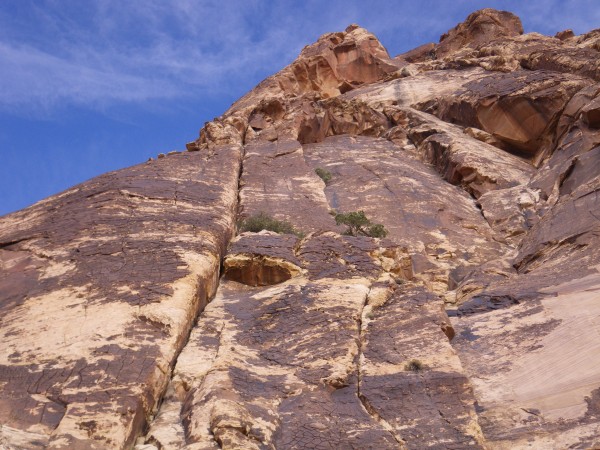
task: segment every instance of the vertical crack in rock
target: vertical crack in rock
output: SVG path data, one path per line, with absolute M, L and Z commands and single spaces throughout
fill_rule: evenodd
M 182 341 L 180 346 L 176 348 L 174 356 L 168 368 L 168 377 L 160 396 L 156 403 L 154 415 L 147 421 L 142 437 L 145 443 L 148 441 L 147 434 L 152 427 L 152 425 L 160 413 L 164 401 L 175 376 L 175 370 L 179 357 L 189 343 L 194 328 L 198 325 L 198 321 L 200 316 L 207 304 L 211 302 L 216 294 L 220 284 L 220 273 L 222 269 L 226 251 L 222 251 L 220 262 L 216 268 L 215 279 L 217 280 L 212 295 L 204 300 L 200 297 L 203 291 L 199 283 L 195 294 L 196 298 L 193 302 L 198 304 L 198 306 L 194 319 L 186 331 L 186 336 Z M 243 172 L 243 164 L 245 153 L 245 146 L 239 146 L 241 151 L 236 190 L 236 203 L 232 209 L 235 211 L 232 222 L 232 231 L 226 239 L 225 246 L 225 250 L 237 231 L 237 222 L 241 205 L 240 199 L 241 183 Z M 219 339 L 225 325 L 223 325 L 219 333 Z M 177 191 L 175 191 L 175 200 L 176 202 Z M 218 349 L 215 358 L 215 360 L 218 356 Z M 202 279 L 197 281 L 201 283 Z
M 164 374 L 167 375 L 165 384 L 156 403 L 155 412 L 148 421 L 143 432 L 145 434 L 151 428 L 152 424 L 160 413 L 164 401 L 175 374 L 175 370 L 179 357 L 189 342 L 193 330 L 196 326 L 200 315 L 204 309 L 204 307 L 200 298 L 196 298 L 194 303 L 198 303 L 199 307 L 197 310 L 195 317 L 188 329 L 187 329 L 185 338 L 182 340 L 181 345 L 176 348 L 174 356 L 168 367 L 168 371 Z M 207 299 L 206 304 L 210 303 L 216 294 L 216 290 L 211 297 Z M 198 291 L 195 296 L 198 297 L 199 293 Z M 223 257 L 222 256 L 221 262 L 222 264 Z
M 189 343 L 193 330 L 198 326 L 198 320 L 205 307 L 199 307 L 193 322 L 187 331 L 187 335 L 178 349 L 172 362 L 169 366 L 169 374 L 168 379 L 157 403 L 156 412 L 150 421 L 149 419 L 144 431 L 145 435 L 142 437 L 145 443 L 150 443 L 154 439 L 146 434 L 152 429 L 152 425 L 161 412 L 161 409 L 168 392 L 174 381 L 175 371 L 179 357 Z M 233 209 L 235 212 L 232 225 L 233 229 L 224 246 L 227 247 L 229 242 L 235 235 L 237 231 L 237 225 L 241 212 L 242 205 L 241 201 L 242 179 L 244 171 L 244 160 L 246 152 L 246 146 L 240 146 L 241 155 L 237 179 L 236 194 L 236 203 Z M 206 304 L 210 303 L 216 294 L 220 284 L 220 280 L 219 273 L 217 273 L 217 281 L 213 295 L 206 300 Z M 219 265 L 216 270 L 221 272 L 226 254 L 227 253 L 223 251 Z M 219 332 L 219 342 L 221 338 L 225 324 L 223 323 Z M 218 358 L 221 345 L 220 342 L 214 360 Z M 216 439 L 215 441 L 221 449 L 221 445 Z M 197 303 L 201 304 L 200 298 Z M 202 291 L 199 289 L 198 294 Z M 199 383 L 203 383 L 202 379 Z
M 333 209 L 330 203 L 325 191 L 327 187 L 327 182 L 324 181 L 326 180 L 321 179 L 323 188 L 321 191 L 329 212 Z M 303 144 L 301 144 L 301 150 L 302 159 L 307 167 L 311 168 L 313 167 L 306 155 L 305 149 Z M 316 174 L 315 170 L 311 175 L 316 175 Z M 319 178 L 321 178 L 320 175 Z
M 397 197 L 395 192 L 390 188 L 386 180 L 374 170 L 370 168 L 365 164 L 359 164 L 364 170 L 370 173 L 380 181 L 383 186 L 386 190 L 388 192 L 393 196 L 391 197 Z
M 237 198 L 236 213 L 234 225 L 235 228 L 233 232 L 238 233 L 238 224 L 240 220 L 241 216 L 243 212 L 243 207 L 241 199 L 241 191 L 243 187 L 242 179 L 244 172 L 244 165 L 246 154 L 246 146 L 242 144 L 241 149 L 241 156 L 237 184 Z
M 366 309 L 369 304 L 369 300 L 372 288 L 372 284 L 366 294 L 358 318 L 358 335 L 356 364 L 357 378 L 357 396 L 360 402 L 367 413 L 374 418 L 376 422 L 380 424 L 385 430 L 389 432 L 393 439 L 399 444 L 401 449 L 406 449 L 406 442 L 396 433 L 394 428 L 383 418 L 371 404 L 366 396 L 362 394 L 361 390 L 362 378 L 362 362 L 364 357 L 363 353 L 363 349 L 365 342 L 365 333 L 369 323 L 365 324 L 364 318 L 366 313 Z
M 0 423 L 22 432 L 37 424 L 49 447 L 60 445 L 72 448 L 129 448 L 163 402 L 170 375 L 198 314 L 214 291 L 218 277 L 220 259 L 233 230 L 241 149 L 224 145 L 209 159 L 205 153 L 182 153 L 99 176 L 67 191 L 0 220 L 0 241 L 7 245 L 0 249 L 2 338 L 5 346 L 0 372 Z M 53 406 L 49 398 L 65 402 Z M 10 434 L 7 445 L 17 445 Z

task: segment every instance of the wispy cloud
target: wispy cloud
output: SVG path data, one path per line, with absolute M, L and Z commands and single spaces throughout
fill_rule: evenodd
M 241 81 L 255 83 L 292 61 L 304 45 L 313 41 L 324 32 L 341 30 L 351 22 L 379 22 L 364 4 L 334 0 L 325 5 L 321 1 L 267 3 L 259 0 L 207 1 L 180 0 L 173 2 L 154 0 L 124 2 L 113 0 L 101 0 L 81 2 L 50 0 L 26 0 L 14 1 L 0 4 L 0 108 L 6 110 L 20 110 L 26 113 L 47 112 L 60 105 L 81 105 L 96 108 L 120 102 L 141 102 L 149 100 L 220 94 L 238 85 Z M 394 28 L 385 22 L 381 28 Z
M 260 6 L 251 2 L 202 2 L 180 1 L 169 5 L 160 1 L 124 2 L 106 0 L 93 3 L 85 2 L 87 9 L 75 4 L 65 7 L 63 3 L 44 2 L 44 7 L 32 3 L 27 17 L 18 17 L 19 11 L 0 10 L 0 27 L 6 25 L 0 39 L 0 109 L 47 110 L 64 103 L 92 106 L 104 106 L 116 101 L 132 102 L 212 92 L 226 89 L 241 75 L 252 78 L 255 74 L 262 76 L 279 68 L 282 60 L 290 60 L 300 45 L 290 36 L 284 36 L 279 28 L 268 30 L 254 22 L 253 14 Z
M 78 105 L 100 109 L 121 102 L 137 102 L 218 95 L 246 83 L 247 88 L 292 61 L 304 45 L 313 41 L 324 32 L 340 30 L 350 23 L 357 22 L 375 32 L 394 54 L 432 40 L 466 17 L 469 12 L 487 6 L 516 11 L 530 30 L 552 33 L 566 27 L 575 28 L 577 32 L 586 31 L 600 22 L 600 13 L 594 0 L 538 0 L 525 2 L 509 0 L 458 0 L 451 3 L 444 0 L 424 0 L 418 2 L 353 1 L 331 0 L 327 2 L 308 0 L 301 2 L 266 2 L 258 0 L 181 0 L 170 2 L 159 0 L 132 1 L 102 0 L 4 0 L 0 5 L 0 109 L 31 114 L 50 111 L 60 105 Z
M 77 61 L 55 56 L 27 46 L 11 46 L 0 42 L 0 63 L 3 73 L 0 85 L 0 101 L 4 107 L 31 108 L 39 108 L 46 110 L 61 102 L 69 102 L 86 105 L 101 105 L 115 100 L 130 101 L 138 101 L 153 98 L 168 97 L 180 93 L 176 86 L 125 71 L 118 71 L 116 67 L 81 64 Z

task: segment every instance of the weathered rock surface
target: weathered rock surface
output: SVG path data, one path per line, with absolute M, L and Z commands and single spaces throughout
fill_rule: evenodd
M 298 238 L 293 235 L 280 235 L 274 232 L 262 231 L 259 235 L 251 234 L 243 234 L 232 243 L 229 253 L 224 260 L 224 277 L 249 286 L 265 286 L 278 284 L 302 273 L 301 262 L 295 254 Z
M 212 158 L 196 153 L 179 154 L 99 177 L 22 211 L 3 217 L 0 223 L 0 248 L 1 336 L 3 344 L 0 354 L 0 446 L 27 448 L 119 448 L 132 446 L 161 399 L 172 367 L 199 310 L 203 308 L 216 290 L 221 256 L 233 232 L 241 151 L 240 147 L 224 147 Z
M 159 160 L 99 177 L 0 220 L 0 389 L 0 448 L 272 449 L 357 448 L 445 449 L 592 448 L 600 446 L 600 153 L 600 31 L 577 36 L 567 30 L 552 37 L 523 32 L 520 20 L 511 13 L 487 9 L 475 12 L 439 40 L 392 58 L 374 36 L 356 25 L 326 35 L 304 49 L 297 60 L 250 91 L 219 118 L 204 125 L 197 140 L 187 145 L 191 153 L 163 155 Z M 386 238 L 346 236 L 334 213 L 360 212 L 386 229 Z M 236 223 L 259 214 L 292 224 L 298 234 L 279 234 L 269 231 L 236 233 Z
M 432 102 L 421 105 L 421 109 L 432 113 L 446 121 L 484 130 L 510 146 L 527 154 L 535 154 L 545 144 L 552 140 L 556 123 L 561 112 L 574 94 L 590 84 L 590 80 L 583 77 L 540 70 L 535 72 L 520 70 L 512 72 L 496 74 L 463 85 L 459 92 L 453 92 Z
M 435 50 L 436 56 L 441 57 L 446 56 L 466 47 L 474 47 L 497 39 L 503 37 L 508 37 L 517 36 L 523 34 L 523 28 L 520 19 L 512 13 L 505 11 L 499 11 L 489 8 L 477 11 L 468 16 L 465 22 L 459 24 L 454 28 L 441 36 L 439 45 L 436 46 Z
M 295 254 L 290 254 L 286 238 L 269 237 L 270 251 L 266 250 L 267 235 L 259 236 L 263 243 L 260 252 L 302 262 L 306 274 L 273 287 L 251 288 L 228 281 L 222 283 L 217 296 L 207 307 L 178 361 L 167 402 L 150 431 L 148 440 L 159 447 L 214 448 L 418 448 L 425 443 L 451 441 L 476 449 L 482 438 L 477 422 L 472 391 L 446 335 L 451 328 L 441 300 L 424 289 L 399 286 L 386 274 L 373 253 L 378 249 L 371 240 L 326 233 L 299 241 Z M 406 368 L 412 358 L 418 356 L 425 366 L 416 372 Z M 439 392 L 438 403 L 431 401 L 432 392 Z
M 513 187 L 526 183 L 534 172 L 530 164 L 515 156 L 477 139 L 473 139 L 471 135 L 458 127 L 438 120 L 428 115 L 410 109 L 407 113 L 411 125 L 409 135 L 418 150 L 423 161 L 433 165 L 446 181 L 455 185 L 460 185 L 475 198 L 479 198 L 486 192 Z

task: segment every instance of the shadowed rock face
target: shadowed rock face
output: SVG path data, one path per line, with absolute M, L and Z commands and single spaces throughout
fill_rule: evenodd
M 277 284 L 290 279 L 295 273 L 294 267 L 266 257 L 253 257 L 255 256 L 246 257 L 239 255 L 227 259 L 225 265 L 224 277 L 228 279 L 251 286 L 265 286 Z
M 189 151 L 98 177 L 22 211 L 0 218 L 0 448 L 271 449 L 345 448 L 456 449 L 594 448 L 600 446 L 600 337 L 600 146 L 598 29 L 579 37 L 566 31 L 552 37 L 524 33 L 519 19 L 511 13 L 487 9 L 475 12 L 439 40 L 393 58 L 372 34 L 353 24 L 343 32 L 327 34 L 303 50 L 298 59 L 250 91 L 220 117 L 204 126 Z M 360 211 L 388 231 L 385 238 L 347 236 L 334 214 Z M 269 231 L 236 233 L 236 222 L 261 213 L 291 223 L 299 235 L 282 235 Z
M 509 145 L 527 154 L 535 155 L 545 143 L 552 140 L 554 128 L 561 112 L 574 94 L 590 84 L 590 80 L 584 77 L 539 70 L 534 72 L 526 71 L 518 71 L 492 76 L 465 84 L 460 90 L 428 104 L 424 109 L 447 121 L 482 129 Z

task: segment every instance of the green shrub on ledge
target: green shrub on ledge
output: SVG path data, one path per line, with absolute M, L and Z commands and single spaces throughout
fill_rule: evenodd
M 406 371 L 419 372 L 423 371 L 425 369 L 425 365 L 420 361 L 416 359 L 413 359 L 406 363 L 405 368 Z
M 320 167 L 319 167 L 315 169 L 315 173 L 323 180 L 326 185 L 330 182 L 332 178 L 332 174 L 328 171 L 327 170 Z
M 247 218 L 241 221 L 238 226 L 239 232 L 259 232 L 263 230 L 272 231 L 281 234 L 294 234 L 302 238 L 304 233 L 294 228 L 292 224 L 286 221 L 277 220 L 263 212 L 261 212 L 253 216 Z
M 345 213 L 334 213 L 334 217 L 337 225 L 344 224 L 348 227 L 344 233 L 345 235 L 356 236 L 360 235 L 377 238 L 383 238 L 387 236 L 388 232 L 382 224 L 373 224 L 365 215 L 364 211 L 361 211 Z

